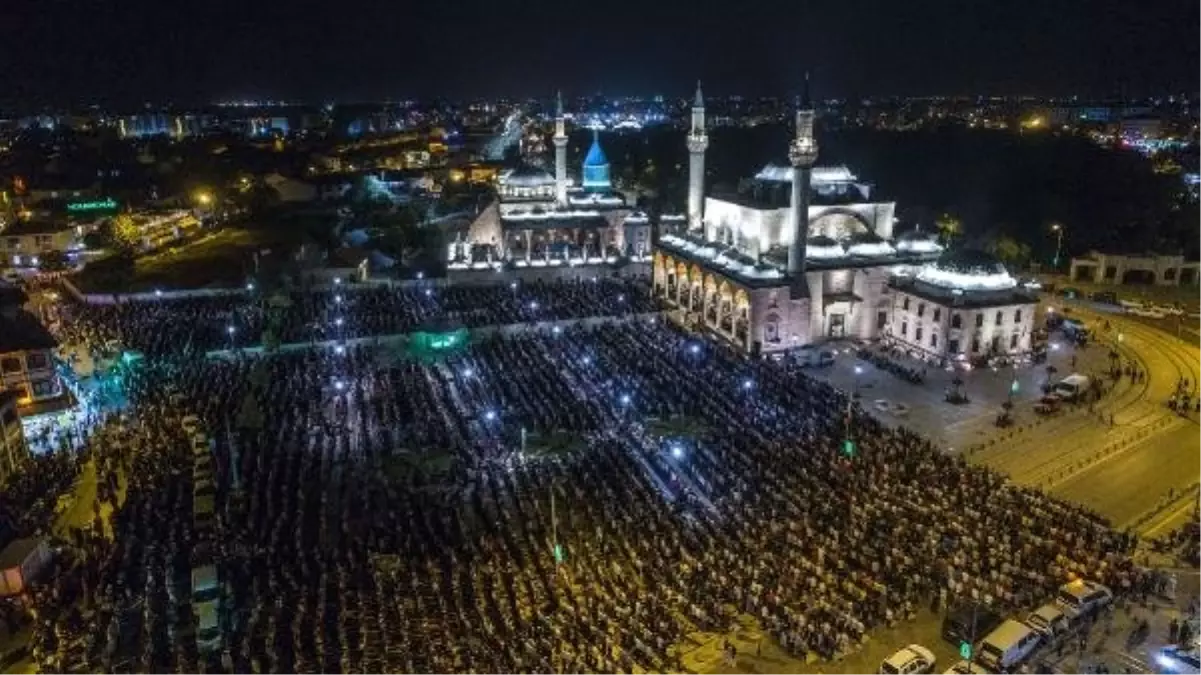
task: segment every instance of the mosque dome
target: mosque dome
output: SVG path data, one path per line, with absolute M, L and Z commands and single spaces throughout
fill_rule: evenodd
M 943 251 L 943 247 L 937 242 L 936 234 L 932 232 L 925 232 L 915 229 L 903 233 L 896 237 L 895 242 L 896 249 L 903 253 L 934 253 Z
M 865 230 L 853 233 L 846 241 L 847 251 L 850 255 L 865 257 L 879 257 L 892 255 L 895 251 L 892 245 L 874 232 Z
M 974 249 L 954 249 L 943 252 L 936 261 L 925 266 L 918 272 L 917 279 L 935 286 L 964 290 L 1001 290 L 1017 287 L 1017 281 L 1007 271 L 998 258 L 986 252 Z
M 592 144 L 584 160 L 582 170 L 582 185 L 585 190 L 600 191 L 606 191 L 611 188 L 610 175 L 610 166 L 606 156 L 600 145 L 597 131 L 594 128 Z
M 841 245 L 833 238 L 823 235 L 812 236 L 807 239 L 805 257 L 808 259 L 829 259 L 840 258 L 845 255 L 845 251 Z
M 555 180 L 553 176 L 544 170 L 533 166 L 523 165 L 507 173 L 502 179 L 505 184 L 517 187 L 540 187 L 554 184 Z

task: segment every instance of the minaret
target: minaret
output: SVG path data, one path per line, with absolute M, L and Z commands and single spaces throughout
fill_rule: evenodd
M 705 128 L 704 103 L 700 83 L 698 79 L 691 117 L 691 128 L 686 141 L 690 157 L 689 166 L 689 184 L 687 210 L 688 226 L 690 231 L 703 230 L 703 213 L 705 152 L 708 145 L 708 139 Z
M 794 170 L 791 191 L 791 227 L 793 234 L 793 240 L 789 249 L 787 272 L 791 275 L 798 276 L 804 274 L 806 249 L 808 234 L 809 193 L 812 168 L 816 161 L 818 153 L 818 148 L 814 135 L 814 113 L 809 92 L 809 77 L 807 72 L 802 97 L 797 107 L 795 136 L 789 147 L 789 160 Z
M 555 149 L 555 171 L 556 201 L 560 207 L 565 207 L 567 203 L 567 176 L 566 169 L 567 159 L 566 155 L 568 139 L 565 130 L 564 114 L 561 91 L 557 95 L 557 101 L 555 127 L 555 134 L 553 138 Z

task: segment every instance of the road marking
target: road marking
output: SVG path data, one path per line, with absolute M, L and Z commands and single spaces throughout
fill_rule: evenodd
M 1179 507 L 1173 510 L 1165 516 L 1158 517 L 1155 526 L 1147 529 L 1142 532 L 1141 536 L 1145 538 L 1151 538 L 1157 532 L 1162 529 L 1180 515 L 1192 509 L 1196 508 L 1195 500 L 1195 496 L 1191 496 L 1188 500 Z

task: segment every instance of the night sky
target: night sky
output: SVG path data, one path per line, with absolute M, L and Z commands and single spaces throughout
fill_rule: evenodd
M 535 0 L 351 0 L 344 2 L 229 0 L 3 0 L 8 11 L 0 22 L 0 100 L 13 104 L 127 103 L 140 101 L 196 103 L 230 98 L 267 97 L 309 100 L 500 96 L 544 96 L 560 86 L 568 94 L 687 94 L 699 76 L 712 94 L 793 94 L 805 69 L 812 69 L 815 91 L 823 96 L 960 94 L 968 93 L 1105 96 L 1197 91 L 1200 5 L 1196 0 L 909 0 L 752 1 L 654 0 L 578 3 Z

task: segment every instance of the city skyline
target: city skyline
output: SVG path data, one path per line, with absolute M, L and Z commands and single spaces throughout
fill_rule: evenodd
M 54 105 L 89 103 L 121 105 L 142 101 L 173 101 L 185 104 L 234 99 L 365 100 L 446 97 L 545 97 L 558 88 L 576 93 L 686 95 L 698 77 L 711 95 L 787 96 L 796 92 L 805 71 L 811 71 L 816 96 L 830 98 L 974 94 L 1137 98 L 1152 94 L 1196 91 L 1198 6 L 1176 1 L 1136 8 L 1113 0 L 960 7 L 937 0 L 892 7 L 850 3 L 793 7 L 769 3 L 749 7 L 610 4 L 590 12 L 537 2 L 518 7 L 465 0 L 452 7 L 420 6 L 401 12 L 382 3 L 363 3 L 336 18 L 320 13 L 283 13 L 225 2 L 206 3 L 181 17 L 158 4 L 138 0 L 89 12 L 55 6 L 37 8 L 7 37 L 16 65 L 0 77 L 4 99 L 25 104 Z

